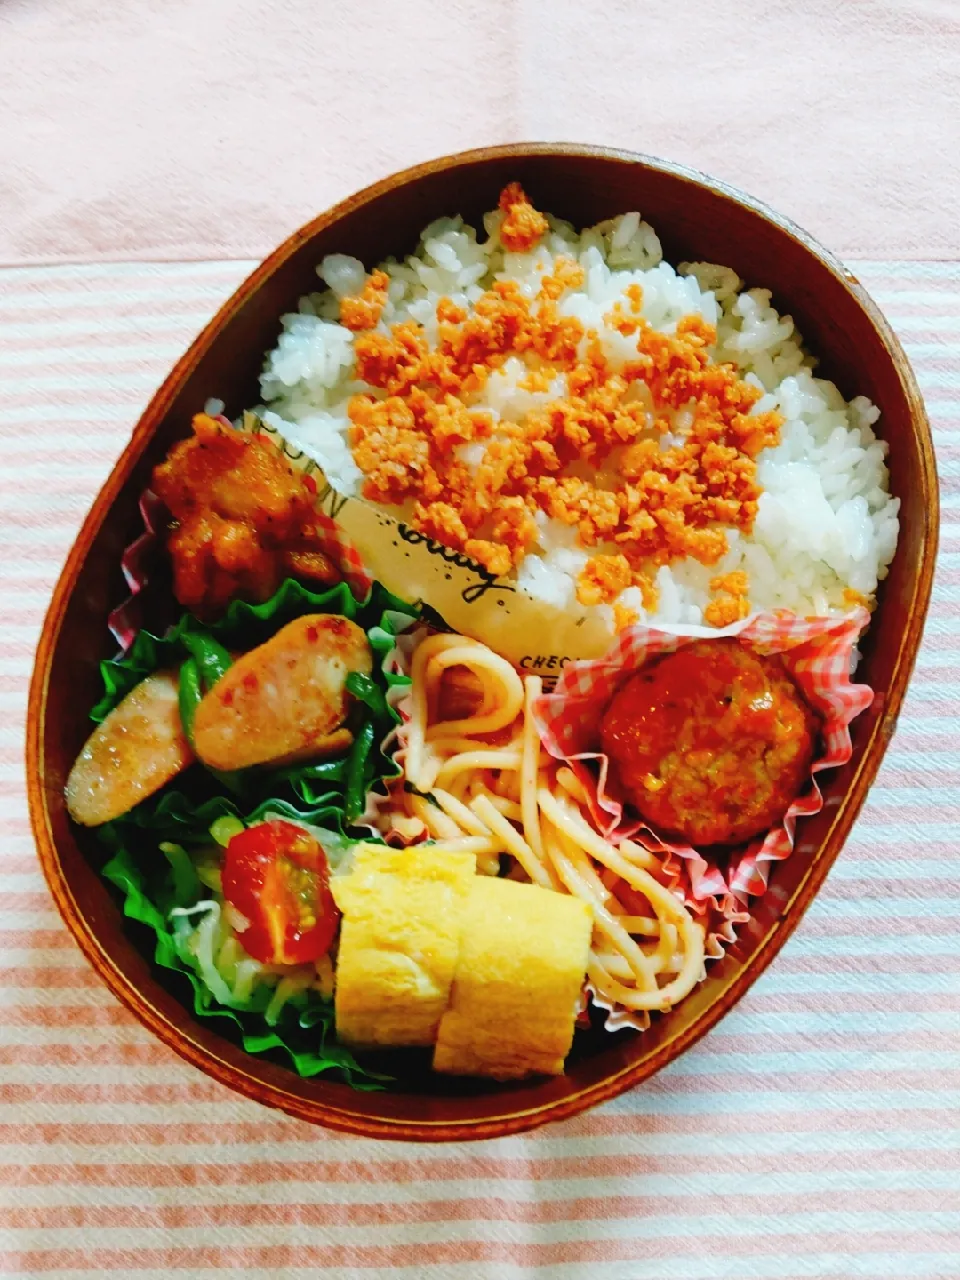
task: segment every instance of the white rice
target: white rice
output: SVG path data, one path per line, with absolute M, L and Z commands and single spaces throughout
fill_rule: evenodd
M 815 360 L 807 353 L 791 319 L 772 308 L 769 290 L 748 289 L 729 268 L 704 263 L 669 265 L 652 228 L 633 211 L 578 234 L 569 224 L 550 218 L 550 230 L 536 247 L 524 253 L 504 252 L 497 235 L 501 213 L 486 215 L 484 241 L 458 217 L 439 219 L 426 227 L 415 255 L 382 265 L 390 278 L 389 297 L 378 327 L 385 332 L 399 320 L 417 320 L 432 344 L 437 338 L 437 301 L 445 297 L 468 309 L 496 279 L 514 279 L 531 300 L 557 257 L 576 258 L 586 273 L 582 286 L 563 295 L 558 308 L 597 333 L 613 368 L 636 356 L 636 342 L 605 325 L 603 317 L 634 282 L 642 287 L 642 315 L 655 328 L 671 334 L 682 317 L 697 314 L 717 327 L 716 359 L 734 363 L 764 394 L 752 412 L 778 410 L 785 419 L 779 444 L 758 454 L 758 480 L 763 487 L 752 535 L 728 529 L 729 552 L 714 566 L 686 558 L 659 569 L 657 613 L 645 614 L 638 588 L 628 588 L 619 600 L 650 622 L 701 625 L 712 578 L 741 568 L 748 573 L 752 609 L 786 608 L 802 615 L 842 612 L 850 607 L 843 594 L 848 588 L 871 600 L 888 569 L 897 543 L 899 500 L 890 496 L 885 443 L 873 431 L 880 413 L 865 396 L 845 401 L 834 383 L 814 376 Z M 291 442 L 319 462 L 332 486 L 347 495 L 359 494 L 363 478 L 348 446 L 348 401 L 357 392 L 382 397 L 382 392 L 355 378 L 352 332 L 337 323 L 339 297 L 360 291 L 367 272 L 358 260 L 330 254 L 317 270 L 327 289 L 300 299 L 299 312 L 282 317 L 283 331 L 261 377 L 262 415 Z M 539 545 L 520 565 L 517 582 L 532 595 L 565 609 L 575 601 L 576 576 L 596 550 L 577 547 L 575 530 L 543 515 Z M 517 385 L 527 369 L 513 357 L 489 377 L 482 394 L 471 406 L 517 422 L 532 408 L 565 393 L 562 373 L 547 393 L 531 393 Z M 483 445 L 465 445 L 464 461 L 477 463 Z M 677 442 L 668 434 L 662 447 Z

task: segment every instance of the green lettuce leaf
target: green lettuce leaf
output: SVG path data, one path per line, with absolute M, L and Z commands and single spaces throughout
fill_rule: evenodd
M 247 1053 L 280 1052 L 299 1075 L 307 1077 L 332 1070 L 357 1090 L 379 1089 L 388 1078 L 361 1066 L 349 1050 L 335 1042 L 333 1004 L 312 990 L 295 995 L 283 1008 L 276 1026 L 268 1026 L 263 1015 L 272 992 L 259 987 L 241 1008 L 218 1003 L 196 971 L 179 955 L 169 914 L 174 907 L 190 907 L 209 894 L 191 873 L 190 854 L 211 849 L 211 824 L 223 817 L 237 818 L 249 825 L 271 814 L 329 830 L 346 839 L 344 804 L 347 757 L 275 770 L 249 770 L 224 778 L 197 767 L 128 813 L 98 829 L 99 838 L 112 854 L 102 873 L 122 893 L 124 915 L 153 931 L 155 963 L 185 978 L 195 1015 L 231 1019 Z M 371 755 L 372 784 L 397 775 L 397 768 L 381 746 L 400 719 L 387 700 L 391 689 L 408 684 L 408 678 L 383 669 L 399 632 L 416 620 L 418 613 L 376 583 L 365 601 L 357 601 L 344 584 L 318 595 L 290 580 L 264 605 L 233 602 L 222 620 L 206 628 L 188 614 L 162 638 L 141 630 L 126 656 L 100 664 L 105 692 L 90 716 L 98 724 L 140 681 L 157 669 L 177 667 L 185 655 L 183 635 L 206 630 L 227 647 L 246 650 L 264 642 L 289 621 L 311 611 L 347 616 L 365 630 L 374 653 L 372 682 L 355 704 L 355 733 L 371 722 L 376 730 L 376 749 Z M 177 846 L 177 850 L 161 850 L 161 844 Z
M 159 966 L 182 975 L 190 985 L 193 1012 L 199 1017 L 229 1019 L 239 1030 L 240 1041 L 247 1052 L 258 1054 L 279 1049 L 299 1076 L 310 1077 L 329 1071 L 337 1072 L 351 1087 L 365 1092 L 380 1089 L 390 1078 L 362 1067 L 347 1048 L 334 1042 L 334 1005 L 314 990 L 295 996 L 286 1004 L 275 1027 L 268 1026 L 262 1017 L 271 993 L 265 988 L 257 989 L 244 1008 L 233 1009 L 217 1002 L 194 970 L 179 957 L 167 913 L 176 904 L 173 899 L 173 880 L 169 866 L 150 882 L 130 849 L 123 845 L 103 868 L 103 874 L 122 892 L 124 915 L 148 928 L 155 934 L 154 959 Z
M 99 829 L 102 840 L 113 852 L 102 873 L 122 893 L 124 915 L 151 930 L 155 937 L 153 957 L 158 966 L 182 975 L 189 985 L 189 1000 L 198 1017 L 225 1018 L 236 1024 L 244 1050 L 257 1054 L 278 1049 L 297 1073 L 306 1078 L 328 1071 L 337 1073 L 349 1086 L 362 1091 L 378 1090 L 391 1078 L 361 1066 L 349 1050 L 335 1041 L 333 1003 L 312 990 L 290 998 L 275 1026 L 267 1026 L 263 1014 L 272 994 L 268 988 L 258 988 L 242 1008 L 229 1007 L 216 1001 L 196 971 L 179 955 L 170 921 L 170 911 L 177 906 L 192 906 L 210 893 L 194 879 L 192 883 L 180 859 L 159 852 L 160 843 L 179 845 L 182 851 L 207 849 L 211 846 L 210 827 L 219 817 L 232 816 L 250 825 L 272 815 L 343 834 L 341 809 L 328 805 L 300 808 L 283 800 L 267 799 L 243 817 L 231 799 L 222 796 L 196 804 L 180 791 L 167 792 L 151 814 L 145 805 Z

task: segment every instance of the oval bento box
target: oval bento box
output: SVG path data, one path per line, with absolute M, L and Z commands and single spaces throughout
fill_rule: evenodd
M 510 145 L 448 157 L 390 177 L 340 204 L 296 232 L 252 274 L 195 340 L 152 400 L 83 524 L 53 595 L 39 644 L 29 703 L 26 763 L 31 814 L 42 867 L 65 922 L 107 986 L 153 1033 L 199 1069 L 237 1091 L 308 1121 L 373 1137 L 437 1141 L 495 1137 L 574 1115 L 637 1084 L 672 1060 L 720 1019 L 766 968 L 798 923 L 843 845 L 889 743 L 916 655 L 930 595 L 938 533 L 938 489 L 929 426 L 912 372 L 896 337 L 857 280 L 801 230 L 753 200 L 701 174 L 650 158 L 583 145 Z M 210 396 L 224 400 L 230 417 L 258 400 L 257 380 L 264 353 L 275 341 L 280 319 L 315 282 L 314 266 L 329 252 L 353 254 L 368 264 L 412 250 L 423 226 L 439 215 L 457 213 L 476 221 L 510 181 L 520 181 L 538 204 L 581 227 L 636 208 L 659 230 L 667 260 L 705 260 L 728 264 L 750 284 L 771 288 L 776 306 L 789 312 L 845 396 L 866 393 L 881 409 L 880 434 L 888 441 L 891 488 L 901 501 L 901 539 L 867 636 L 858 675 L 876 690 L 874 704 L 852 724 L 853 756 L 848 764 L 825 775 L 823 810 L 799 822 L 795 852 L 777 870 L 737 941 L 690 996 L 643 1034 L 591 1032 L 579 1038 L 562 1077 L 507 1085 L 445 1079 L 396 1063 L 397 1084 L 386 1092 L 361 1093 L 322 1077 L 304 1080 L 280 1064 L 250 1054 L 190 1013 L 175 976 L 152 965 L 97 869 L 103 858 L 91 834 L 70 824 L 63 799 L 65 777 L 88 732 L 87 711 L 97 697 L 98 662 L 112 653 L 106 618 L 125 593 L 120 567 L 122 550 L 139 532 L 138 500 L 154 468 Z

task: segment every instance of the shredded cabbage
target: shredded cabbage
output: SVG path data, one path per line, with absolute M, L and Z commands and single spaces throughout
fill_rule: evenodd
M 263 964 L 246 953 L 231 921 L 231 911 L 218 890 L 216 897 L 204 899 L 188 907 L 176 906 L 169 911 L 177 954 L 184 963 L 192 968 L 212 996 L 224 1006 L 240 1010 L 249 1009 L 257 996 L 269 990 L 270 994 L 262 1013 L 268 1026 L 276 1026 L 283 1008 L 291 998 L 312 989 L 328 998 L 329 992 L 315 964 L 293 965 Z

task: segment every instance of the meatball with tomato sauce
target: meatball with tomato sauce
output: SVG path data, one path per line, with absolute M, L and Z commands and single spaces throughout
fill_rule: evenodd
M 778 656 L 758 657 L 732 638 L 694 642 L 642 668 L 613 698 L 602 721 L 602 744 L 627 797 L 645 820 L 664 833 L 699 845 L 740 844 L 776 826 L 806 783 L 819 725 Z

